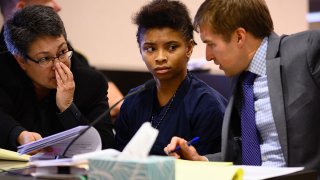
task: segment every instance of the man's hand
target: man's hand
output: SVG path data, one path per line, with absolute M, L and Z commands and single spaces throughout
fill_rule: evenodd
M 165 153 L 170 156 L 172 156 L 178 159 L 183 159 L 197 161 L 207 161 L 207 158 L 204 157 L 199 155 L 196 150 L 193 146 L 188 146 L 187 141 L 181 138 L 177 137 L 173 137 L 171 140 L 170 144 L 166 145 L 168 146 L 164 148 Z M 180 150 L 176 152 L 168 153 L 174 150 L 177 146 L 180 146 Z
M 59 107 L 60 112 L 63 112 L 72 104 L 74 95 L 75 88 L 75 84 L 72 72 L 71 71 L 64 63 L 60 62 L 59 62 L 55 64 L 55 74 L 57 81 L 57 85 L 56 102 L 58 109 Z
M 22 131 L 18 137 L 18 139 L 17 140 L 20 145 L 26 144 L 40 139 L 42 138 L 41 135 L 35 132 L 23 131 Z M 41 150 L 37 151 L 34 151 L 28 154 L 31 155 L 38 153 Z

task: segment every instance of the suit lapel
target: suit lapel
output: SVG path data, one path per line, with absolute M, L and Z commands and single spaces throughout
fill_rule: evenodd
M 222 133 L 221 148 L 221 153 L 222 159 L 223 161 L 227 161 L 228 158 L 226 157 L 231 153 L 233 153 L 228 146 L 229 142 L 229 132 L 231 129 L 230 125 L 231 123 L 231 116 L 234 104 L 234 99 L 235 95 L 231 96 L 227 107 L 225 111 L 225 115 L 223 121 Z
M 281 61 L 280 57 L 276 57 L 279 50 L 280 39 L 276 34 L 272 34 L 269 38 L 267 53 L 267 58 L 266 65 L 268 85 L 270 100 L 273 116 L 277 131 L 280 143 L 285 160 L 288 164 L 288 155 L 286 123 L 284 105 L 281 72 Z
M 221 154 L 222 160 L 225 161 L 229 161 L 228 155 L 229 156 L 235 152 L 232 151 L 232 147 L 230 150 L 229 143 L 229 137 L 231 129 L 230 124 L 231 126 L 231 120 L 232 112 L 234 109 L 234 105 L 236 94 L 237 89 L 236 89 L 239 77 L 240 76 L 236 76 L 232 78 L 231 85 L 232 95 L 230 98 L 226 109 L 225 112 L 223 123 L 222 132 Z

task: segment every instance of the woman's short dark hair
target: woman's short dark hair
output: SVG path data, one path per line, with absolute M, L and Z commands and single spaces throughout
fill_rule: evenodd
M 22 56 L 26 58 L 30 46 L 37 38 L 45 36 L 51 36 L 58 37 L 62 35 L 67 41 L 67 37 L 65 29 L 62 21 L 58 14 L 51 8 L 49 7 L 39 5 L 35 5 L 26 7 L 16 12 L 13 17 L 6 22 L 4 26 L 4 36 L 7 48 L 13 54 Z
M 192 23 L 187 7 L 182 3 L 177 1 L 161 0 L 154 0 L 141 8 L 139 12 L 137 12 L 132 21 L 138 26 L 137 35 L 136 33 L 137 41 L 140 46 L 141 39 L 145 32 L 150 29 L 155 28 L 163 28 L 168 27 L 173 29 L 181 33 L 185 40 L 188 41 L 193 40 L 193 27 Z

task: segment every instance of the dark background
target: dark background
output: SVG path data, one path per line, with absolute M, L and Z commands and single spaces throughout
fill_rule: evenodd
M 142 84 L 153 77 L 152 76 L 149 72 L 125 71 L 107 70 L 106 70 L 99 70 L 104 74 L 112 81 L 117 85 L 120 90 L 124 95 L 128 93 L 129 90 L 137 86 Z M 231 94 L 230 85 L 231 87 L 230 81 L 231 80 L 223 75 L 216 75 L 212 74 L 208 71 L 190 71 L 196 76 L 202 80 L 215 89 L 227 98 L 229 98 Z
M 309 12 L 320 12 L 320 0 L 309 0 Z

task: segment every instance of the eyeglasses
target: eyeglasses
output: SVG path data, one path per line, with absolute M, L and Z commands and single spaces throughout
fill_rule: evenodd
M 55 57 L 45 57 L 38 59 L 40 60 L 34 60 L 36 59 L 30 58 L 27 54 L 26 57 L 33 62 L 38 64 L 42 67 L 47 67 L 51 66 L 55 59 L 58 59 L 60 62 L 64 62 L 71 59 L 73 52 L 74 51 L 70 50 L 68 51 L 62 52 L 61 54 Z

